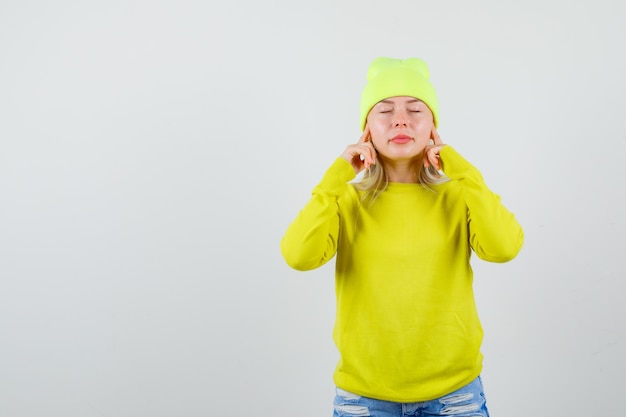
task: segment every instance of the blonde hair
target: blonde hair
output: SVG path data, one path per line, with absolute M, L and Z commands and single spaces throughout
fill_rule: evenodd
M 379 195 L 386 189 L 389 182 L 387 175 L 382 164 L 377 157 L 377 163 L 371 166 L 366 170 L 361 178 L 353 183 L 355 189 L 362 191 L 361 199 L 362 203 L 371 206 Z M 435 192 L 432 186 L 447 182 L 450 179 L 431 166 L 427 167 L 420 165 L 418 176 L 418 182 L 425 188 L 431 191 Z

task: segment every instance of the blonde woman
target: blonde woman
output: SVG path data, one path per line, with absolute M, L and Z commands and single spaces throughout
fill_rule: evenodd
M 310 270 L 321 266 L 336 256 L 336 283 L 337 313 L 333 337 L 341 357 L 333 376 L 336 388 L 334 417 L 355 416 L 393 417 L 409 416 L 488 416 L 481 379 L 482 357 L 480 350 L 483 334 L 474 299 L 470 254 L 491 262 L 507 262 L 517 255 L 523 245 L 523 231 L 514 216 L 486 185 L 479 171 L 449 145 L 444 144 L 437 131 L 439 120 L 437 97 L 425 62 L 417 58 L 402 60 L 382 57 L 371 62 L 361 100 L 361 136 L 357 143 L 349 145 L 327 170 L 321 181 L 314 189 L 310 200 L 288 228 L 281 242 L 281 251 L 288 265 L 298 270 Z

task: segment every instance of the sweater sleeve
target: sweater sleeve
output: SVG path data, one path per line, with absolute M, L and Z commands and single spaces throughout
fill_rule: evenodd
M 297 270 L 303 271 L 318 268 L 330 260 L 336 254 L 339 229 L 339 216 L 338 199 L 345 194 L 348 184 L 355 176 L 352 166 L 342 157 L 336 159 L 326 172 L 322 180 L 313 190 L 312 197 L 289 226 L 281 241 L 280 247 L 283 256 L 288 265 Z
M 512 260 L 520 252 L 524 239 L 523 230 L 513 214 L 501 203 L 499 196 L 491 191 L 486 185 L 480 172 L 448 144 L 440 150 L 440 155 L 443 165 L 442 169 L 448 177 L 459 182 L 467 207 L 470 245 L 480 259 L 493 262 L 506 262 Z

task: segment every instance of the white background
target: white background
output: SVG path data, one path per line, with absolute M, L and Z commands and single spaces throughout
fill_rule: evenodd
M 475 165 L 524 226 L 527 241 L 520 255 L 507 265 L 474 261 L 479 309 L 486 333 L 484 381 L 492 416 L 615 416 L 623 412 L 626 336 L 624 321 L 624 188 L 626 3 L 621 0 L 567 1 L 308 1 L 5 1 L 0 2 L 0 417 L 331 416 L 334 391 L 332 376 L 337 355 L 330 336 L 334 318 L 333 263 L 304 274 L 287 268 L 279 252 L 280 238 L 322 175 L 347 144 L 358 140 L 359 100 L 369 62 L 379 56 L 425 58 L 440 99 L 442 137 Z

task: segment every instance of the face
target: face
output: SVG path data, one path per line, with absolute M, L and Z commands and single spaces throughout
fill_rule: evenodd
M 432 113 L 426 104 L 413 97 L 402 96 L 388 98 L 377 103 L 372 109 L 367 117 L 367 121 L 372 141 L 381 158 L 392 160 L 409 160 L 421 157 L 424 149 L 430 140 L 434 125 Z

